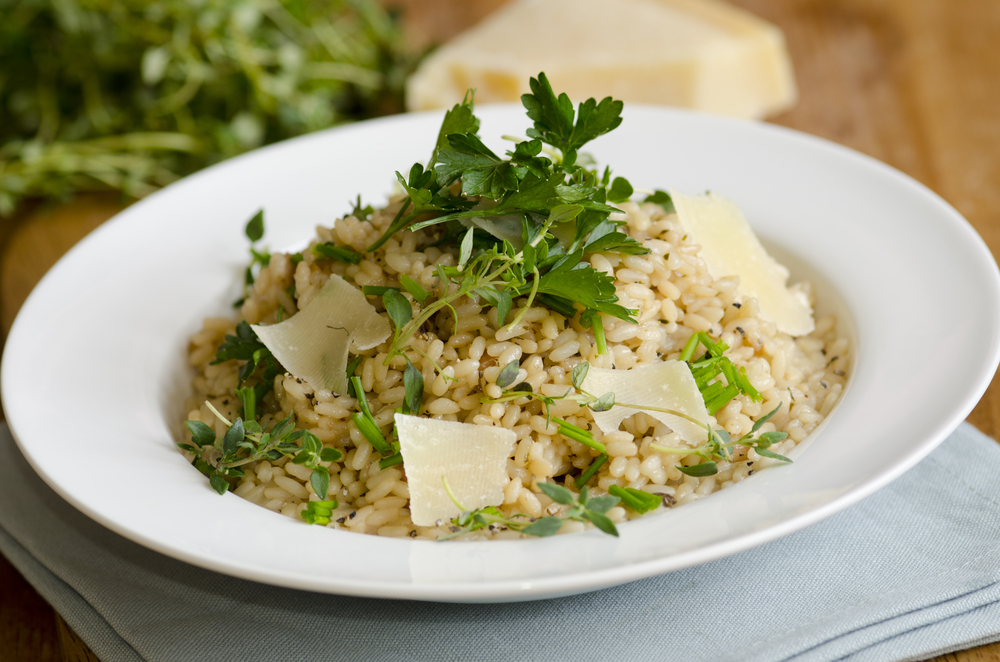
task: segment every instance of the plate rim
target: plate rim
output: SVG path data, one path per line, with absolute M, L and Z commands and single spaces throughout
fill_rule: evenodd
M 593 590 L 711 561 L 766 543 L 829 517 L 886 486 L 924 458 L 966 418 L 986 390 L 1000 361 L 1000 342 L 995 328 L 990 352 L 979 373 L 969 386 L 962 405 L 941 421 L 905 459 L 861 485 L 820 506 L 754 533 L 747 534 L 701 549 L 587 574 L 586 578 L 568 582 L 565 576 L 535 580 L 529 589 L 508 581 L 472 584 L 386 584 L 384 588 L 367 580 L 332 588 L 303 585 L 293 577 L 256 572 L 250 579 L 301 589 L 371 597 L 390 597 L 444 601 L 483 601 L 536 599 Z M 12 436 L 35 471 L 62 497 L 100 524 L 142 545 L 195 565 L 232 575 L 234 567 L 191 554 L 130 530 L 85 504 L 56 481 L 32 452 L 32 442 L 22 439 L 24 428 L 19 415 L 7 405 L 16 398 L 12 394 L 8 355 L 18 348 L 24 327 L 37 306 L 52 281 L 60 277 L 68 262 L 100 241 L 119 218 L 131 218 L 175 189 L 168 187 L 131 206 L 87 236 L 52 267 L 28 297 L 10 329 L 4 350 L 0 391 Z M 965 240 L 978 247 L 978 260 L 992 268 L 990 285 L 994 292 L 1000 292 L 1000 274 L 990 250 L 971 225 L 950 205 L 924 184 L 873 158 L 827 140 L 780 126 L 732 119 L 684 111 L 631 104 L 626 107 L 626 118 L 648 114 L 741 126 L 834 153 L 874 169 L 922 195 L 953 223 L 951 229 L 965 234 Z M 437 110 L 377 119 L 306 135 L 247 153 L 181 180 L 188 183 L 214 177 L 221 167 L 231 168 L 248 160 L 260 160 L 271 154 L 320 139 L 318 135 L 342 134 L 398 122 L 409 123 L 424 117 L 441 117 Z M 515 104 L 476 107 L 480 116 L 523 110 Z M 530 544 L 535 541 L 496 541 L 487 543 L 459 543 L 465 545 Z M 410 541 L 384 541 L 389 544 L 415 544 Z

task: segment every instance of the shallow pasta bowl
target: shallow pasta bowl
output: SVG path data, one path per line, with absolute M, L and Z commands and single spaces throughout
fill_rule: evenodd
M 0 385 L 11 430 L 27 459 L 48 484 L 82 512 L 129 539 L 192 564 L 260 582 L 330 593 L 446 601 L 513 601 L 579 593 L 709 561 L 767 542 L 825 518 L 876 491 L 922 459 L 966 417 L 986 388 L 1000 359 L 1000 274 L 985 244 L 958 213 L 926 188 L 883 164 L 828 142 L 777 127 L 665 109 L 627 106 L 622 127 L 593 143 L 593 156 L 639 187 L 718 192 L 736 201 L 769 248 L 800 277 L 815 281 L 821 309 L 834 312 L 854 344 L 850 380 L 833 414 L 794 453 L 795 464 L 771 468 L 738 485 L 691 504 L 625 524 L 618 539 L 593 531 L 547 539 L 444 543 L 380 538 L 315 527 L 272 513 L 230 494 L 219 497 L 173 447 L 187 381 L 185 345 L 205 315 L 230 313 L 248 255 L 242 226 L 258 208 L 266 209 L 267 243 L 276 249 L 302 245 L 317 224 L 332 224 L 360 193 L 365 202 L 385 201 L 395 173 L 429 157 L 441 115 L 415 114 L 372 121 L 284 142 L 207 169 L 137 203 L 87 237 L 49 272 L 24 304 L 7 340 Z M 480 107 L 483 136 L 523 135 L 528 122 L 519 106 Z

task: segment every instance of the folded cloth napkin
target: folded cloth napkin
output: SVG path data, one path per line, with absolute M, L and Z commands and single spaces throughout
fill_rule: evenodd
M 820 523 L 760 547 L 704 565 L 580 596 L 516 604 L 460 605 L 355 598 L 304 592 L 240 580 L 185 564 L 139 546 L 89 520 L 49 489 L 26 463 L 4 426 L 0 423 L 0 549 L 103 661 L 448 660 L 688 660 L 723 661 L 918 660 L 1000 639 L 1000 446 L 965 423 L 915 469 L 868 499 Z

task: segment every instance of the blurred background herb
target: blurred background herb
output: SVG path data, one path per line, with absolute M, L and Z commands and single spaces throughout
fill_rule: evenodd
M 403 45 L 398 22 L 374 0 L 0 0 L 0 215 L 10 215 L 26 198 L 62 198 L 83 190 L 118 190 L 129 197 L 140 197 L 204 166 L 268 143 L 345 122 L 402 110 L 403 82 L 416 64 L 417 55 Z

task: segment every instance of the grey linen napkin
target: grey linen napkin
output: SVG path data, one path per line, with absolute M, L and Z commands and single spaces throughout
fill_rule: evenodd
M 723 661 L 918 660 L 1000 639 L 1000 446 L 965 423 L 915 469 L 868 499 L 816 525 L 760 547 L 704 565 L 580 596 L 516 604 L 458 605 L 356 598 L 310 593 L 239 580 L 179 562 L 124 539 L 87 518 L 51 491 L 26 463 L 4 426 L 0 423 L 0 549 L 103 661 L 273 660 L 688 660 Z

